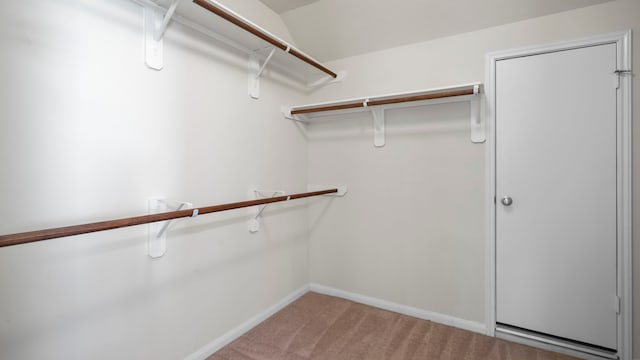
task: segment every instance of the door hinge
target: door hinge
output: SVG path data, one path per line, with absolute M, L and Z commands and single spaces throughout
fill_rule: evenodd
M 614 73 L 616 76 L 616 80 L 615 78 L 616 84 L 615 82 L 616 87 L 614 88 L 619 89 L 620 87 L 620 76 L 623 75 L 632 74 L 632 70 L 615 70 Z
M 621 310 L 621 299 L 618 295 L 614 296 L 614 309 L 616 313 L 616 314 L 620 314 Z

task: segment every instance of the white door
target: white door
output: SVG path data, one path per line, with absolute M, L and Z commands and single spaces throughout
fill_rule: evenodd
M 617 346 L 617 316 L 615 305 L 617 290 L 617 181 L 616 58 L 616 44 L 607 44 L 500 60 L 496 64 L 496 318 L 499 323 L 615 350 Z

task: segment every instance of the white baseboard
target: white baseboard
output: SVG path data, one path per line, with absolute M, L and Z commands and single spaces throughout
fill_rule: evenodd
M 483 334 L 487 334 L 487 326 L 484 324 L 424 310 L 358 294 L 345 291 L 313 283 L 304 286 L 282 299 L 274 305 L 207 344 L 195 352 L 185 358 L 185 360 L 205 360 L 210 356 L 238 338 L 251 329 L 305 294 L 310 291 L 345 299 L 390 311 L 410 316 Z
M 235 340 L 248 331 L 297 299 L 309 291 L 309 285 L 305 285 L 287 296 L 274 305 L 219 337 L 215 339 L 198 350 L 185 358 L 185 360 L 204 360 L 227 345 Z
M 311 291 L 327 295 L 334 296 L 386 310 L 434 322 L 459 328 L 486 335 L 488 330 L 485 324 L 462 319 L 447 315 L 432 312 L 375 298 L 349 292 L 312 283 L 310 286 Z

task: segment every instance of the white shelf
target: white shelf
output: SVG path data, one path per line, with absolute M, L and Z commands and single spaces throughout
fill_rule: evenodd
M 470 109 L 471 142 L 482 143 L 486 140 L 485 129 L 485 124 L 481 113 L 479 97 L 482 83 L 472 83 L 424 90 L 342 100 L 312 104 L 290 107 L 283 107 L 283 113 L 286 118 L 297 121 L 308 122 L 315 118 L 325 116 L 331 116 L 356 112 L 371 111 L 374 123 L 374 146 L 379 147 L 384 146 L 385 142 L 384 137 L 384 111 L 389 109 L 421 106 L 438 103 L 470 101 Z
M 148 20 L 146 22 L 157 28 L 161 27 L 165 14 L 169 13 L 171 17 L 168 23 L 169 32 L 171 23 L 175 21 L 202 33 L 218 41 L 231 46 L 246 53 L 259 61 L 258 69 L 262 67 L 265 60 L 269 57 L 271 50 L 275 49 L 267 64 L 267 68 L 274 68 L 301 83 L 312 86 L 327 82 L 340 80 L 344 77 L 344 73 L 330 70 L 316 60 L 290 44 L 265 30 L 239 14 L 213 0 L 205 0 L 202 5 L 217 9 L 227 17 L 226 19 L 195 3 L 191 0 L 177 0 L 174 13 L 169 12 L 175 0 L 132 0 L 144 7 L 146 13 L 155 13 L 156 19 Z M 259 37 L 249 31 L 262 33 L 270 42 Z M 229 21 L 230 18 L 242 23 L 244 28 Z M 149 66 L 158 70 L 162 68 L 162 64 L 156 60 L 160 65 Z M 284 50 L 280 47 L 273 44 L 283 44 Z M 158 56 L 157 52 L 146 56 Z M 255 72 L 252 77 L 257 77 Z M 300 58 L 306 58 L 307 62 Z M 162 41 L 161 37 L 158 41 Z

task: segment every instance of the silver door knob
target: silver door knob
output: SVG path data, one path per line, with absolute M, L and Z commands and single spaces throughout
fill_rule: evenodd
M 505 197 L 502 197 L 501 202 L 504 206 L 508 206 L 512 205 L 513 201 L 511 197 L 507 196 L 503 196 Z

